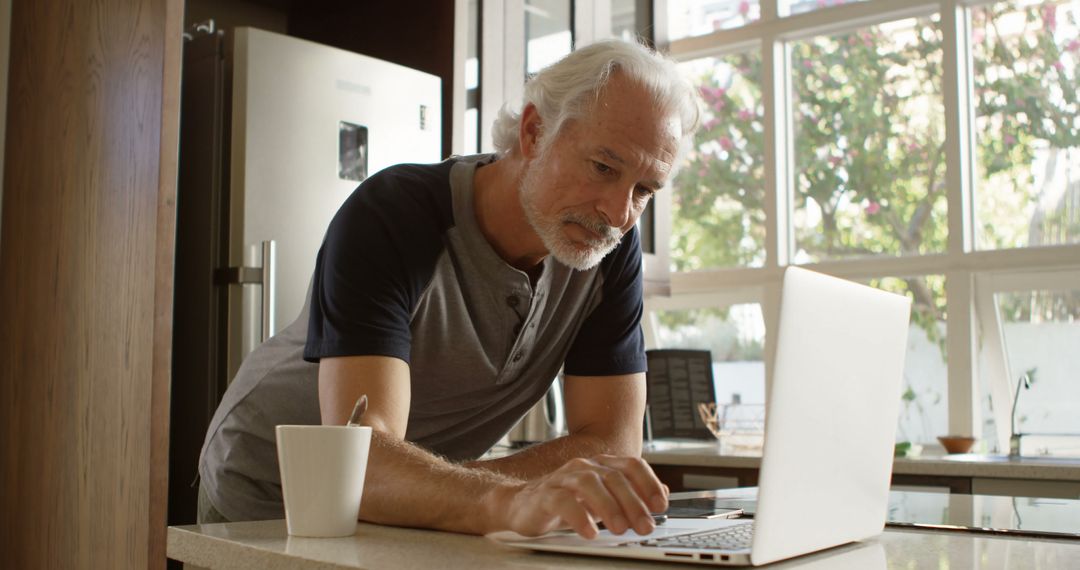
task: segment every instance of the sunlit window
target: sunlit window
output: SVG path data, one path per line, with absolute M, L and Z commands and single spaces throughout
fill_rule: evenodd
M 762 266 L 765 260 L 764 181 L 764 122 L 760 83 L 761 69 L 760 51 L 756 50 L 726 56 L 706 58 L 682 63 L 682 72 L 697 86 L 705 107 L 702 127 L 696 136 L 695 143 L 672 186 L 672 229 L 670 239 L 672 271 L 680 271 L 739 266 Z
M 1020 451 L 1026 455 L 1064 455 L 1080 457 L 1080 386 L 1077 382 L 1077 372 L 1080 366 L 1080 289 L 1060 291 L 1024 291 L 995 294 L 995 301 L 1000 315 L 1009 375 L 1010 387 L 1015 386 L 1015 430 L 1023 434 Z
M 913 255 L 944 251 L 947 236 L 943 102 L 941 94 L 941 33 L 933 18 L 904 20 L 830 36 L 821 36 L 791 44 L 795 205 L 793 221 L 796 245 L 795 262 L 802 263 L 857 256 L 882 255 Z
M 1080 89 L 1080 1 L 1028 2 L 999 2 L 972 10 L 972 46 L 974 69 L 978 177 L 976 190 L 977 242 L 980 248 L 1002 248 L 1080 243 L 1080 109 L 1077 94 Z
M 738 27 L 760 19 L 760 6 L 758 0 L 668 0 L 668 38 L 674 40 L 691 36 L 705 35 L 717 30 Z
M 525 7 L 526 73 L 530 75 L 555 62 L 571 52 L 573 47 L 573 36 L 571 28 L 571 12 L 572 6 L 570 0 L 526 0 Z
M 947 314 L 945 296 L 945 280 L 940 274 L 899 278 L 874 279 L 868 283 L 872 286 L 912 298 L 912 305 L 904 370 L 897 440 L 917 443 L 934 441 L 937 436 L 948 432 L 947 365 Z
M 840 5 L 866 1 L 864 0 L 780 0 L 779 9 L 781 15 L 794 15 Z

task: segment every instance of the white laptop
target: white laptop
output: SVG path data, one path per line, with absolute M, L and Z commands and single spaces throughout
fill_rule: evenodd
M 767 403 L 765 436 L 755 519 L 672 519 L 645 538 L 630 532 L 619 537 L 606 531 L 592 541 L 567 533 L 534 538 L 502 539 L 508 545 L 536 550 L 717 565 L 760 565 L 872 537 L 884 530 L 911 302 L 905 297 L 792 266 L 785 271 L 773 380 Z

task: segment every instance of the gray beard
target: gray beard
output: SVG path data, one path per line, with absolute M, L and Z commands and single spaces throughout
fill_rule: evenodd
M 550 218 L 539 212 L 535 204 L 535 169 L 540 168 L 545 160 L 541 159 L 533 163 L 523 178 L 519 188 L 520 201 L 529 224 L 541 240 L 548 252 L 559 262 L 575 270 L 583 271 L 593 268 L 609 253 L 617 247 L 621 239 L 621 234 L 618 229 L 607 225 L 593 217 L 571 212 L 558 219 Z M 584 248 L 570 240 L 561 230 L 566 223 L 576 223 L 603 237 L 587 241 Z

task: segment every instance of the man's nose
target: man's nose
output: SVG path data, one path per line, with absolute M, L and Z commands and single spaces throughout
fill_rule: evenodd
M 633 187 L 628 190 L 614 189 L 608 189 L 602 193 L 597 202 L 597 208 L 605 223 L 612 227 L 621 228 L 625 227 L 630 221 L 633 210 L 632 206 L 633 194 Z

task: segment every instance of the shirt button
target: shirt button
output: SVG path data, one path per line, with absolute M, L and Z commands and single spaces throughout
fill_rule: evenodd
M 507 297 L 506 301 L 509 307 L 517 307 L 518 303 L 519 305 L 519 300 L 517 296 L 512 295 Z
M 523 354 L 521 352 L 517 352 L 512 358 L 513 362 L 518 362 L 523 358 Z

